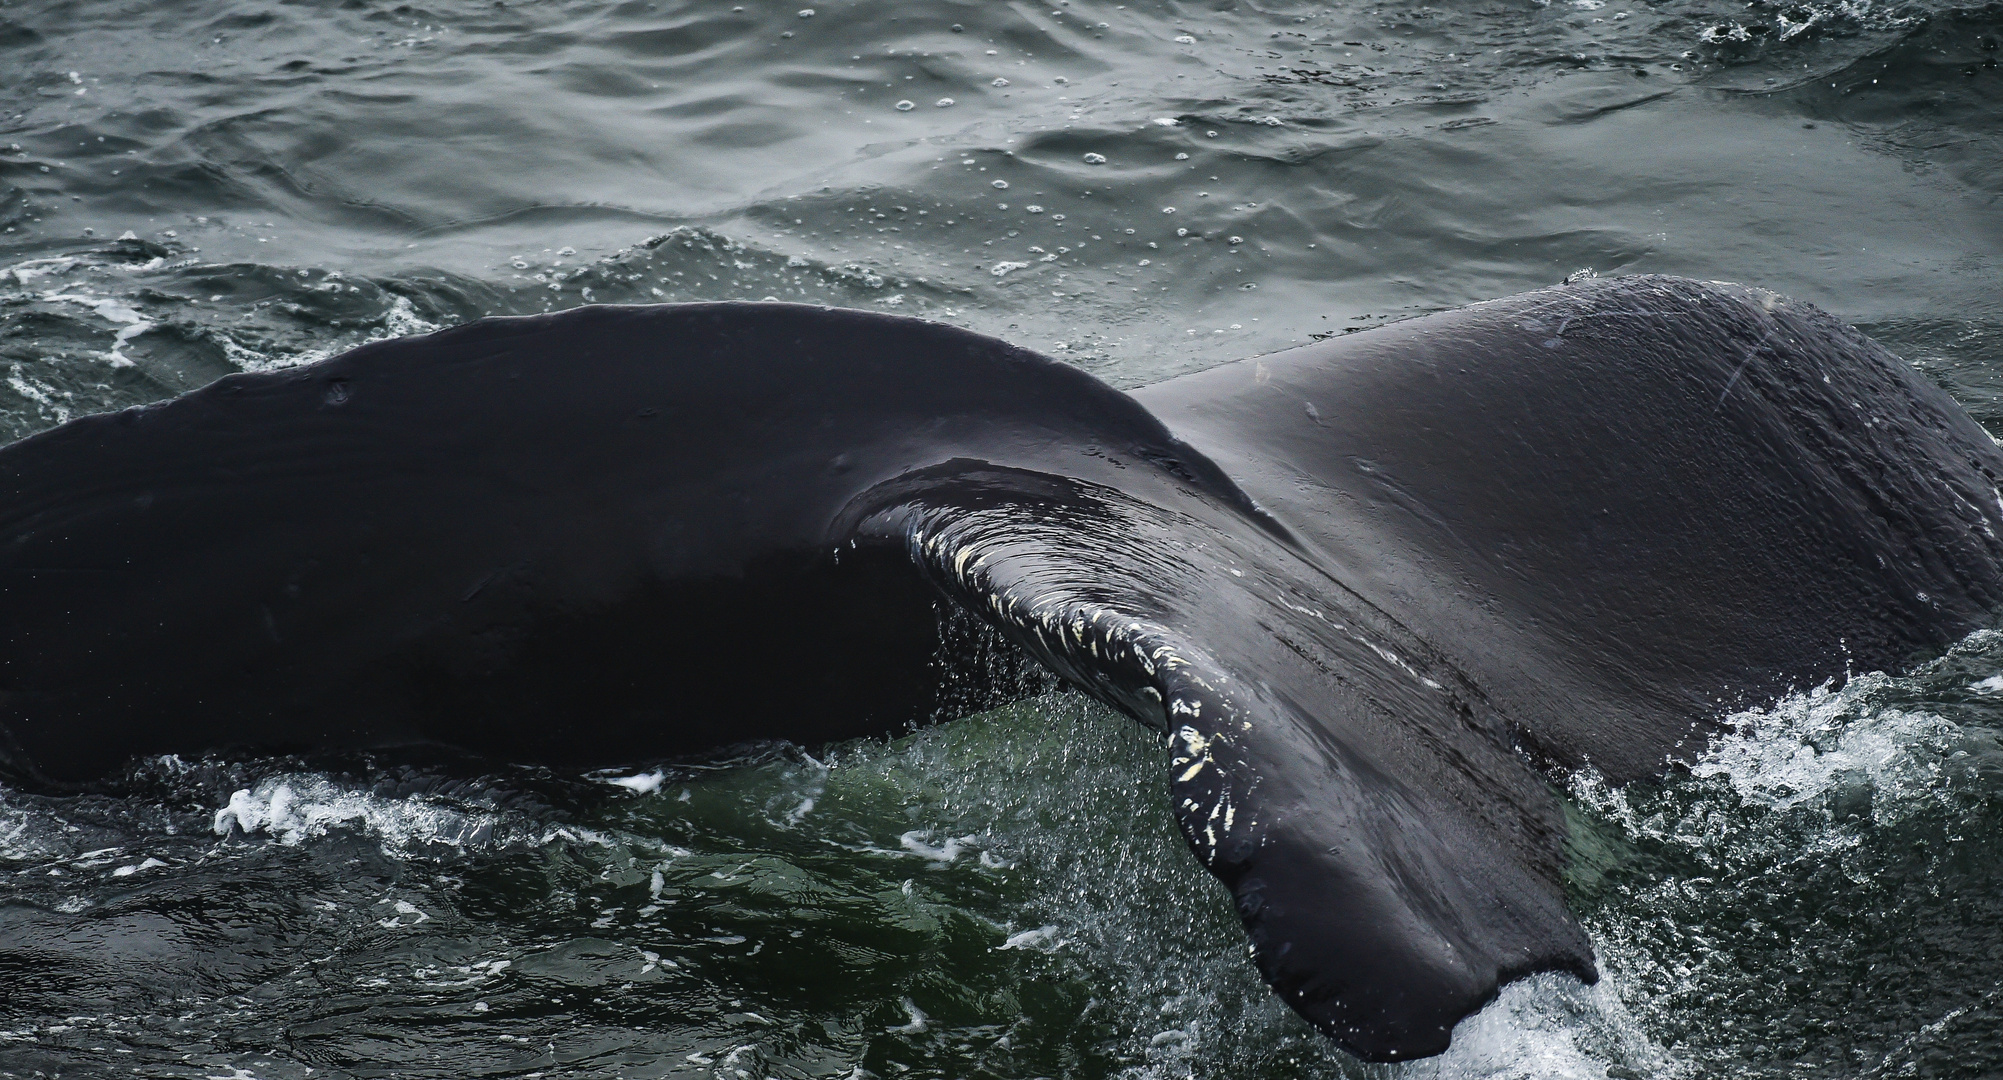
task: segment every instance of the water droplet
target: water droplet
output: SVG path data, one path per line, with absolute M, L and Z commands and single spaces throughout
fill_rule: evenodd
M 816 14 L 815 10 L 811 8 L 807 8 L 799 10 L 798 15 L 801 18 L 811 18 Z
M 1175 160 L 1186 160 L 1189 158 L 1189 154 L 1185 152 L 1180 152 L 1175 155 Z

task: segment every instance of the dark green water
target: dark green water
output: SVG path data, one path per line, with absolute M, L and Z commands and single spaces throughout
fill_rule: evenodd
M 1664 272 L 1756 283 L 1817 302 L 1878 336 L 2003 430 L 2003 6 L 1633 0 L 1402 5 L 871 2 L 61 3 L 6 0 L 0 16 L 0 436 L 174 393 L 232 371 L 303 363 L 375 337 L 591 302 L 776 297 L 907 312 L 995 333 L 1133 386 L 1240 356 L 1592 273 Z M 304 1078 L 337 1076 L 764 1077 L 1828 1077 L 2003 1076 L 2003 637 L 1978 635 L 1933 667 L 1750 714 L 1691 772 L 1623 793 L 1560 777 L 1576 808 L 1573 896 L 1601 951 L 1605 981 L 1530 980 L 1463 1025 L 1448 1056 L 1396 1068 L 1358 1067 L 1296 1020 L 1257 981 L 1226 898 L 1187 853 L 1166 815 L 1163 748 L 1130 722 L 1062 694 L 885 743 L 793 749 L 627 784 L 522 771 L 470 778 L 404 761 L 336 771 L 287 761 L 139 762 L 117 795 L 51 799 L 0 789 L 0 1076 Z

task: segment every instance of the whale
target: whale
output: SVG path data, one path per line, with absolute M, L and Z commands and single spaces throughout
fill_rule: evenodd
M 376 342 L 304 367 L 232 375 L 168 401 L 74 420 L 0 448 L 0 772 L 24 790 L 87 790 L 147 755 L 457 752 L 569 770 L 691 758 L 757 739 L 821 745 L 977 713 L 1054 678 L 1162 733 L 1171 811 L 1194 856 L 1230 890 L 1259 972 L 1286 1004 L 1357 1058 L 1388 1062 L 1432 1055 L 1507 982 L 1545 971 L 1596 980 L 1594 949 L 1564 898 L 1566 819 L 1552 779 L 1585 769 L 1624 784 L 1689 763 L 1730 714 L 1856 673 L 1909 667 L 1990 622 L 2003 600 L 2003 453 L 1979 424 L 1912 366 L 1816 306 L 1742 285 L 1634 275 L 1589 279 L 1321 340 L 1122 393 L 1078 368 L 968 330 L 896 315 L 769 302 L 585 307 Z

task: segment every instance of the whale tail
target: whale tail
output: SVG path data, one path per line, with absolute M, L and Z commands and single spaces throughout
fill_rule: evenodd
M 1077 370 L 986 337 L 917 320 L 777 303 L 582 309 L 379 343 L 304 369 L 232 377 L 162 405 L 80 420 L 0 450 L 0 754 L 41 782 L 89 781 L 132 754 L 247 749 L 325 751 L 428 743 L 576 768 L 687 754 L 759 737 L 823 743 L 980 707 L 1021 685 L 1024 657 L 1167 734 L 1173 812 L 1195 855 L 1231 888 L 1262 972 L 1292 1007 L 1358 1056 L 1385 1061 L 1431 1054 L 1506 981 L 1543 969 L 1595 977 L 1590 945 L 1563 902 L 1563 814 L 1533 762 L 1641 777 L 1692 751 L 1724 709 L 1859 668 L 1895 666 L 1966 634 L 2003 603 L 2003 453 L 1966 414 L 1897 359 L 1814 309 L 1736 287 L 1643 278 L 1601 279 L 1387 327 L 1121 394 Z M 954 680 L 951 607 L 974 614 L 1020 650 Z
M 1194 853 L 1231 889 L 1262 973 L 1292 1007 L 1359 1057 L 1388 1062 L 1445 1050 L 1454 1025 L 1516 977 L 1548 969 L 1596 979 L 1590 946 L 1565 907 L 1560 886 L 1563 821 L 1540 778 L 1513 750 L 1502 722 L 1477 691 L 1429 649 L 1324 573 L 1300 550 L 1228 509 L 1196 502 L 1172 509 L 1090 483 L 972 463 L 952 463 L 865 524 L 864 531 L 901 538 L 937 587 L 986 619 L 1062 678 L 1168 734 L 1172 811 Z

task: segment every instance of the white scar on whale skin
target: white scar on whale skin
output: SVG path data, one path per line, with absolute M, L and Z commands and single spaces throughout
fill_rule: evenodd
M 1178 760 L 1193 760 L 1193 764 L 1178 777 L 1179 782 L 1188 782 L 1200 773 L 1206 765 L 1213 761 L 1209 750 L 1212 741 L 1202 735 L 1191 726 L 1185 725 L 1180 727 L 1177 733 L 1188 749 L 1187 756 Z M 1172 711 L 1185 711 L 1194 717 L 1196 711 L 1195 707 L 1185 710 L 1176 708 L 1184 703 L 1181 698 L 1171 706 Z

